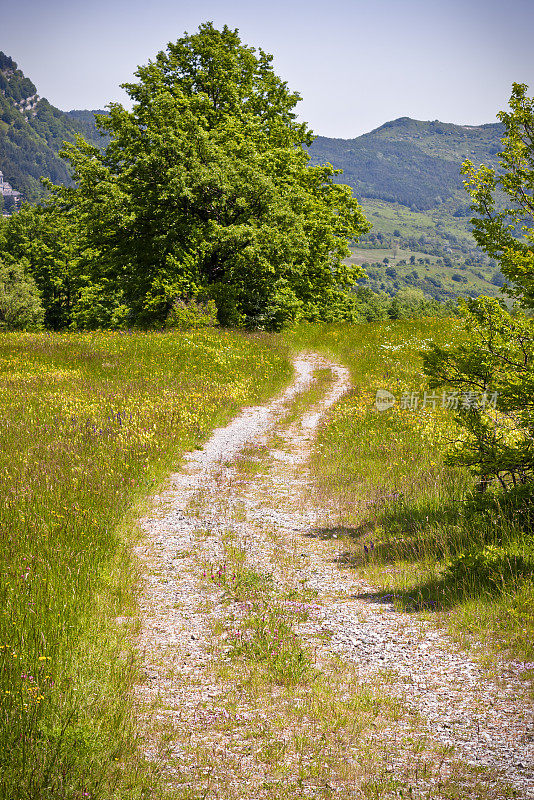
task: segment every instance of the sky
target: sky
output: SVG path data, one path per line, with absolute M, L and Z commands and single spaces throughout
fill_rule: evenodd
M 0 49 L 13 58 L 26 75 L 36 84 L 39 94 L 64 111 L 76 108 L 98 109 L 113 101 L 129 103 L 120 83 L 132 80 L 134 71 L 186 32 L 193 33 L 202 22 L 213 21 L 216 26 L 238 28 L 243 42 L 274 54 L 274 70 L 303 98 L 298 107 L 299 116 L 319 135 L 351 139 L 400 116 L 472 125 L 495 121 L 497 112 L 507 108 L 513 82 L 527 83 L 534 95 L 534 0 L 321 0 L 226 0 L 91 0 L 0 0 Z

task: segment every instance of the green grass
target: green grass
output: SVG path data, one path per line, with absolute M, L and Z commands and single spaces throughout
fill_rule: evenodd
M 224 591 L 228 603 L 241 603 L 246 610 L 237 624 L 231 626 L 231 646 L 227 655 L 234 660 L 243 660 L 260 663 L 268 679 L 276 684 L 287 686 L 296 685 L 313 679 L 315 671 L 312 665 L 312 656 L 308 648 L 304 647 L 293 629 L 294 623 L 308 621 L 308 593 L 303 589 L 299 594 L 294 590 L 283 593 L 274 583 L 271 575 L 259 572 L 247 564 L 247 550 L 225 544 L 227 560 L 218 564 L 210 564 L 203 574 Z
M 266 398 L 288 380 L 291 373 L 286 350 L 278 338 L 205 331 L 192 333 L 146 334 L 3 334 L 0 338 L 0 463 L 2 576 L 0 611 L 0 760 L 0 797 L 4 800 L 62 798 L 70 800 L 144 797 L 154 777 L 137 755 L 129 692 L 137 671 L 131 644 L 132 625 L 116 622 L 135 615 L 136 566 L 130 552 L 136 529 L 131 522 L 137 505 L 173 467 L 177 467 L 181 453 L 201 444 L 214 426 L 228 421 L 243 404 Z
M 431 340 L 445 343 L 461 336 L 458 320 L 427 320 L 357 325 L 303 326 L 293 334 L 293 345 L 327 351 L 351 369 L 354 390 L 337 404 L 318 435 L 313 460 L 319 491 L 338 509 L 324 523 L 323 536 L 344 536 L 348 546 L 343 566 L 353 568 L 375 585 L 378 592 L 393 593 L 399 607 L 411 612 L 429 613 L 464 642 L 507 654 L 527 678 L 530 673 L 524 665 L 534 661 L 534 548 L 531 535 L 517 517 L 517 508 L 506 508 L 497 495 L 489 494 L 475 502 L 473 492 L 475 478 L 466 471 L 445 465 L 443 457 L 457 434 L 451 412 L 438 406 L 413 411 L 401 408 L 401 396 L 417 392 L 422 401 L 425 386 L 421 353 Z M 392 409 L 379 412 L 374 403 L 377 389 L 389 390 L 397 399 Z

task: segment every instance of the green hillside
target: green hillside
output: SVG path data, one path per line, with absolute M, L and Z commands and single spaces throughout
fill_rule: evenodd
M 479 250 L 470 232 L 469 219 L 471 215 L 468 195 L 464 188 L 460 165 L 468 158 L 478 165 L 482 163 L 498 168 L 497 156 L 501 149 L 502 124 L 463 126 L 435 121 L 425 122 L 405 117 L 386 123 L 372 132 L 350 140 L 317 137 L 310 149 L 314 163 L 327 161 L 344 171 L 338 180 L 351 186 L 363 204 L 367 218 L 373 225 L 372 231 L 360 240 L 353 251 L 353 262 L 365 265 L 368 277 L 365 285 L 376 291 L 384 291 L 391 295 L 406 287 L 417 288 L 433 298 L 444 301 L 458 297 L 475 297 L 481 294 L 500 297 L 503 278 L 494 263 Z
M 454 216 L 445 206 L 424 212 L 415 212 L 402 205 L 378 200 L 363 200 L 365 215 L 374 227 L 352 249 L 352 262 L 363 265 L 369 278 L 362 284 L 375 291 L 383 291 L 392 296 L 405 287 L 417 288 L 437 300 L 444 301 L 460 297 L 476 297 L 482 295 L 502 298 L 501 289 L 504 279 L 495 262 L 488 258 L 477 246 L 469 230 L 467 218 Z
M 14 60 L 0 51 L 0 169 L 14 188 L 23 193 L 24 199 L 35 200 L 44 193 L 39 177 L 44 176 L 56 183 L 68 184 L 70 180 L 67 164 L 57 155 L 64 141 L 73 141 L 77 133 L 96 143 L 100 143 L 100 136 L 92 121 L 92 112 L 75 112 L 68 114 L 54 107 L 45 99 L 39 97 L 36 86 L 18 68 Z
M 459 214 L 465 209 L 466 201 L 460 168 L 466 157 L 475 162 L 497 166 L 497 155 L 501 150 L 500 138 L 503 132 L 502 124 L 489 124 L 478 126 L 464 126 L 447 123 L 419 121 L 405 117 L 386 123 L 375 130 L 354 139 L 335 139 L 318 136 L 309 149 L 315 163 L 329 162 L 343 170 L 342 181 L 353 188 L 356 196 L 400 203 L 414 210 L 427 210 L 446 202 L 457 203 Z

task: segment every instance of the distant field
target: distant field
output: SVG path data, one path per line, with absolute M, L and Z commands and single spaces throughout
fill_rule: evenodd
M 385 233 L 392 235 L 397 227 L 405 237 L 427 234 L 435 235 L 436 229 L 453 235 L 470 247 L 475 247 L 475 243 L 468 229 L 468 222 L 469 216 L 461 217 L 454 217 L 450 206 L 445 204 L 437 209 L 430 210 L 426 212 L 413 211 L 405 206 L 378 200 L 370 200 L 364 199 L 362 203 L 366 215 L 370 222 Z M 466 193 L 465 203 L 469 205 L 469 198 Z
M 383 291 L 393 296 L 400 288 L 410 287 L 419 289 L 427 295 L 441 301 L 482 295 L 503 298 L 501 288 L 503 281 L 495 264 L 478 249 L 469 229 L 467 217 L 456 217 L 446 205 L 427 212 L 416 212 L 400 205 L 377 200 L 364 200 L 363 205 L 366 216 L 373 225 L 372 231 L 352 248 L 351 263 L 365 265 L 369 280 L 364 284 L 375 291 Z M 393 269 L 396 275 L 386 274 Z
M 360 264 L 381 261 L 385 258 L 397 262 L 403 259 L 408 261 L 412 255 L 421 259 L 429 258 L 427 254 L 421 251 L 415 251 L 393 247 L 387 248 L 351 248 L 352 254 L 349 260 L 353 263 Z M 438 259 L 435 257 L 430 257 L 431 262 L 434 263 Z

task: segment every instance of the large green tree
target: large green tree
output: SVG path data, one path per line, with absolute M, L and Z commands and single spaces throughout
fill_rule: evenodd
M 466 334 L 460 347 L 434 348 L 425 357 L 425 369 L 432 387 L 449 386 L 461 393 L 456 414 L 464 433 L 449 456 L 451 461 L 470 466 L 482 479 L 478 485 L 483 489 L 496 476 L 505 490 L 520 484 L 531 484 L 534 480 L 534 320 L 531 313 L 534 303 L 534 100 L 527 96 L 527 86 L 514 83 L 509 111 L 498 114 L 505 127 L 500 173 L 484 165 L 477 169 L 469 160 L 464 165 L 466 187 L 472 197 L 475 214 L 472 220 L 474 235 L 479 245 L 498 262 L 502 273 L 508 281 L 506 291 L 518 301 L 513 315 L 495 300 L 483 297 L 465 303 Z
M 317 318 L 331 315 L 331 308 L 345 302 L 344 290 L 353 284 L 360 273 L 343 262 L 349 252 L 347 242 L 370 228 L 349 188 L 335 183 L 332 165 L 311 166 L 306 147 L 314 138 L 305 124 L 297 120 L 294 110 L 299 98 L 273 71 L 272 56 L 242 44 L 237 30 L 217 29 L 209 22 L 192 35 L 186 35 L 136 72 L 138 82 L 124 85 L 134 104 L 130 112 L 119 104 L 111 104 L 109 115 L 98 120 L 111 139 L 103 152 L 81 140 L 64 148 L 74 170 L 75 189 L 56 188 L 57 199 L 80 221 L 86 232 L 88 246 L 99 255 L 92 260 L 90 282 L 93 290 L 109 304 L 127 308 L 132 323 L 150 324 L 163 321 L 175 297 L 214 298 L 222 323 L 274 328 L 297 317 Z

